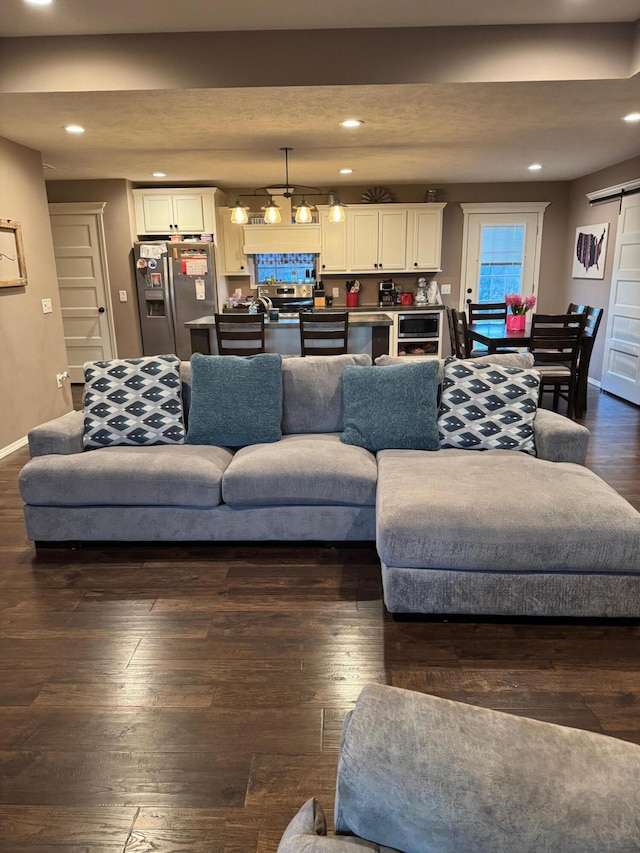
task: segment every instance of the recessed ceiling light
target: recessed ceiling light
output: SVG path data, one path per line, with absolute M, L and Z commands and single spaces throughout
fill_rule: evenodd
M 152 175 L 153 177 L 160 178 L 166 177 L 166 173 L 160 172 L 156 172 L 152 173 Z
M 354 171 L 350 168 L 343 168 L 339 170 L 340 174 L 350 174 Z
M 26 0 L 26 2 L 32 5 L 42 5 L 42 6 L 51 4 L 52 0 Z
M 632 123 L 640 121 L 640 112 L 632 112 L 634 113 L 627 114 L 624 118 L 623 120 L 627 122 Z
M 347 119 L 340 122 L 340 126 L 348 128 L 352 128 L 361 126 L 364 122 L 360 120 L 354 119 Z
M 85 130 L 82 126 L 78 125 L 69 125 L 64 127 L 66 132 L 72 134 L 81 134 L 85 132 Z
M 537 171 L 542 169 L 542 165 L 538 163 L 534 163 L 530 165 L 529 164 L 528 169 L 531 171 Z

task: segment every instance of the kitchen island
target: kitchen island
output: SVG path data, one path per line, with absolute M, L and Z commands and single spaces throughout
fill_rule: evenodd
M 349 326 L 348 351 L 352 353 L 368 353 L 374 359 L 389 352 L 389 332 L 393 322 L 392 317 L 383 311 L 366 312 L 358 311 L 349 313 Z M 267 352 L 274 352 L 283 355 L 300 355 L 299 318 L 283 318 L 276 322 L 265 322 L 265 348 Z M 204 316 L 183 324 L 190 330 L 192 352 L 207 354 L 218 354 L 215 330 L 215 318 L 211 316 Z

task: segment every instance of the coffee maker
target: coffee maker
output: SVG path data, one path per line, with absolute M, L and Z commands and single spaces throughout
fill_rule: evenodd
M 385 279 L 379 282 L 379 306 L 384 307 L 392 306 L 398 304 L 399 298 L 398 290 L 392 279 Z

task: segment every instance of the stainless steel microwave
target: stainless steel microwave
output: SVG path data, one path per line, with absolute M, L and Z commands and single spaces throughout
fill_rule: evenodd
M 439 328 L 441 312 L 415 312 L 401 313 L 398 317 L 398 339 L 430 339 L 439 337 Z

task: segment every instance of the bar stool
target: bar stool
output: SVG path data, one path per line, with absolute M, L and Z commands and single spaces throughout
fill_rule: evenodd
M 240 313 L 236 314 L 214 314 L 219 355 L 233 355 L 248 356 L 265 352 L 265 339 L 263 314 L 251 314 Z
M 349 317 L 348 312 L 314 313 L 302 311 L 299 315 L 301 346 L 301 355 L 331 355 L 344 354 L 348 352 L 348 327 Z M 323 342 L 333 342 L 329 345 L 324 345 Z

